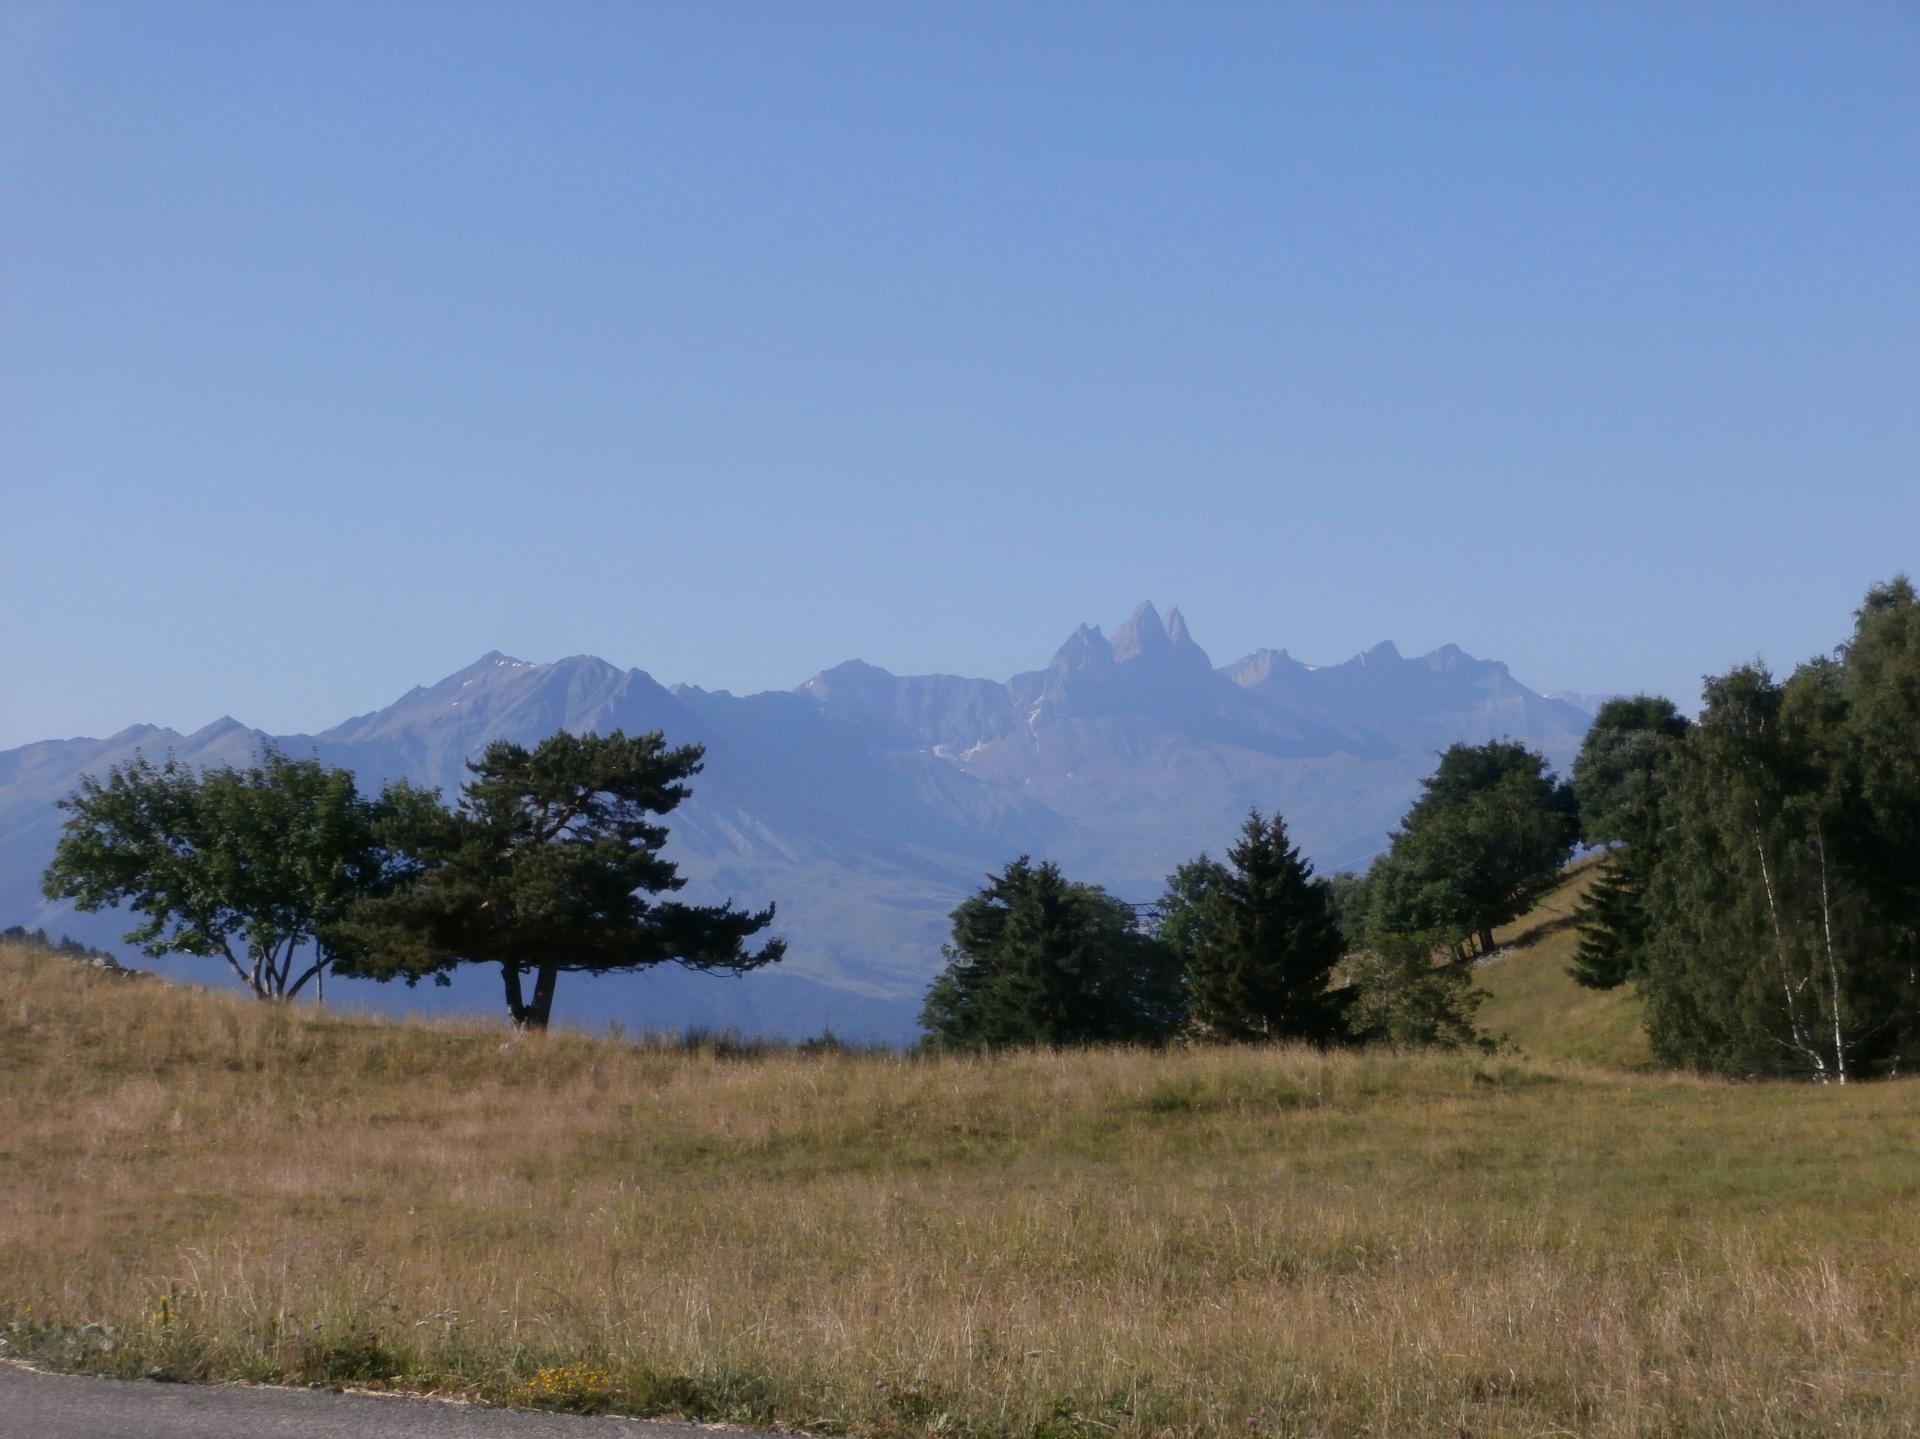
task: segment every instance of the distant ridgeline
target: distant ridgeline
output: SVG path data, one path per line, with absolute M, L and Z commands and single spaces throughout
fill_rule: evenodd
M 0 931 L 0 943 L 24 945 L 46 950 L 77 959 L 95 962 L 99 967 L 115 969 L 124 968 L 112 952 L 90 945 L 64 934 L 55 939 L 43 928 L 29 929 L 21 925 L 15 925 Z
M 707 763 L 672 821 L 668 853 L 688 878 L 687 901 L 777 901 L 776 929 L 791 945 L 785 962 L 738 981 L 666 971 L 583 986 L 563 998 L 555 1019 L 617 1020 L 632 1028 L 730 1028 L 799 1038 L 829 1029 L 848 1040 L 908 1040 L 956 907 L 992 871 L 1025 852 L 1130 902 L 1153 901 L 1173 867 L 1204 851 L 1220 854 L 1253 808 L 1284 814 L 1291 835 L 1322 873 L 1366 868 L 1413 801 L 1439 752 L 1455 741 L 1522 740 L 1566 773 L 1591 721 L 1585 709 L 1529 690 L 1497 662 L 1477 659 L 1450 645 L 1411 659 L 1385 643 L 1338 665 L 1313 666 L 1273 648 L 1215 667 L 1180 615 L 1143 605 L 1111 636 L 1082 625 L 1044 667 L 1002 681 L 944 675 L 899 676 L 856 660 L 826 670 L 792 690 L 742 696 L 673 684 L 584 655 L 540 665 L 494 653 L 377 711 L 313 735 L 268 736 L 226 718 L 189 735 L 142 725 L 103 739 L 47 741 L 0 753 L 0 922 L 65 930 L 92 944 L 116 943 L 129 924 L 117 915 L 81 915 L 45 901 L 38 886 L 61 830 L 58 803 L 80 780 L 141 753 L 200 766 L 251 763 L 262 742 L 353 770 L 367 791 L 401 777 L 456 793 L 471 759 L 494 738 L 533 744 L 556 731 L 663 731 L 671 742 L 703 744 Z M 497 1008 L 497 982 L 475 979 L 473 992 L 328 984 L 327 1001 L 394 1007 Z M 197 961 L 155 966 L 215 982 Z

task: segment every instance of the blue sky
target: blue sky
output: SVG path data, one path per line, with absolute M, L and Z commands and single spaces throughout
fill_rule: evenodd
M 1542 688 L 1663 690 L 1691 702 L 1699 676 L 1758 655 L 1785 667 L 1840 640 L 1864 587 L 1920 559 L 1920 5 L 1344 4 L 49 4 L 12 0 L 0 12 L 0 746 L 151 721 L 190 729 L 226 711 L 270 730 L 314 728 L 379 705 L 496 647 L 536 660 L 584 651 L 712 688 L 785 687 L 838 660 L 997 676 L 1039 665 L 1078 621 L 1114 624 L 1142 597 L 1181 607 L 1218 663 L 1264 643 L 1332 662 L 1389 636 L 1410 654 L 1452 640 Z

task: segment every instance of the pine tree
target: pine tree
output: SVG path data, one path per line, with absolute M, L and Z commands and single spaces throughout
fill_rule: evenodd
M 539 1028 L 549 1023 L 559 974 L 632 971 L 670 962 L 701 971 L 742 972 L 775 962 L 785 951 L 779 938 L 750 951 L 745 942 L 768 927 L 775 911 L 692 905 L 653 897 L 681 890 L 685 882 L 661 852 L 669 832 L 657 821 L 687 798 L 687 780 L 702 768 L 700 746 L 669 748 L 658 731 L 630 737 L 617 730 L 605 736 L 556 733 L 530 751 L 514 742 L 496 741 L 470 769 L 457 812 L 433 808 L 408 814 L 394 841 L 412 860 L 413 872 L 394 892 L 359 906 L 348 929 L 353 951 L 341 960 L 340 971 L 380 979 L 443 978 L 456 964 L 497 963 L 514 1024 Z
M 1330 974 L 1345 950 L 1325 882 L 1314 879 L 1311 865 L 1289 841 L 1281 815 L 1265 820 L 1257 810 L 1250 814 L 1224 865 L 1201 856 L 1172 875 L 1163 904 L 1167 917 L 1161 930 L 1182 960 L 1192 1027 L 1209 1037 L 1240 1042 L 1281 1038 L 1330 1039 L 1340 1034 L 1340 1018 L 1327 991 Z

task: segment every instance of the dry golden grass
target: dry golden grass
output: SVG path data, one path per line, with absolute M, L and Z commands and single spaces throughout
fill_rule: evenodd
M 883 1435 L 1722 1435 L 1911 1435 L 1920 1403 L 1920 1094 L 1910 1082 L 1839 1090 L 1724 1084 L 1512 1060 L 1275 1049 L 926 1060 L 786 1052 L 754 1055 L 343 1018 L 97 976 L 43 955 L 0 952 L 0 1330 L 10 1351 L 113 1372 L 410 1385 L 564 1407 L 664 1412 Z

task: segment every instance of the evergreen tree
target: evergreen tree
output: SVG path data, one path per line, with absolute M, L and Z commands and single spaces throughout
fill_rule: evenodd
M 1185 975 L 1191 1022 L 1197 1031 L 1213 1038 L 1240 1041 L 1286 1038 L 1331 1039 L 1341 1032 L 1339 1016 L 1327 982 L 1345 947 L 1333 914 L 1329 885 L 1313 878 L 1311 865 L 1289 841 L 1282 818 L 1276 813 L 1270 820 L 1253 811 L 1223 865 L 1203 856 L 1174 872 L 1162 903 L 1166 916 L 1161 932 L 1180 960 Z
M 1494 741 L 1476 747 L 1457 743 L 1444 752 L 1372 877 L 1374 928 L 1382 932 L 1431 931 L 1455 946 L 1473 938 L 1484 955 L 1493 948 L 1492 928 L 1517 917 L 1557 881 L 1578 837 L 1577 811 L 1570 785 L 1554 781 L 1540 755 L 1515 741 Z
M 1021 856 L 953 911 L 952 941 L 942 949 L 948 964 L 929 989 L 920 1023 L 932 1041 L 951 1048 L 976 1049 L 1024 1045 L 1078 1045 L 1107 1042 L 1159 1042 L 1176 1030 L 1183 1015 L 1177 971 L 1164 944 L 1136 929 L 1133 908 L 1094 886 L 1069 882 L 1053 864 Z
M 457 964 L 498 964 L 510 1016 L 517 1026 L 546 1027 L 560 974 L 625 972 L 670 962 L 697 970 L 739 972 L 776 962 L 785 950 L 778 938 L 750 951 L 745 942 L 771 924 L 775 910 L 740 911 L 730 905 L 696 906 L 652 898 L 684 887 L 675 864 L 661 856 L 669 831 L 655 820 L 676 808 L 689 793 L 685 782 L 702 768 L 700 746 L 669 748 L 658 732 L 629 737 L 617 730 L 605 736 L 556 733 L 530 751 L 514 742 L 496 741 L 470 769 L 457 812 L 434 807 L 409 811 L 396 825 L 392 843 L 411 860 L 411 871 L 393 892 L 358 906 L 349 930 L 354 950 L 340 961 L 340 971 L 380 979 L 441 979 Z
M 1573 790 L 1578 805 L 1582 839 L 1591 846 L 1612 846 L 1612 852 L 1577 908 L 1575 922 L 1581 938 L 1570 973 L 1583 987 L 1613 989 L 1642 971 L 1647 929 L 1645 897 L 1656 861 L 1661 829 L 1661 799 L 1665 769 L 1681 746 L 1691 725 L 1668 699 L 1639 695 L 1607 701 L 1598 713 L 1573 768 Z

